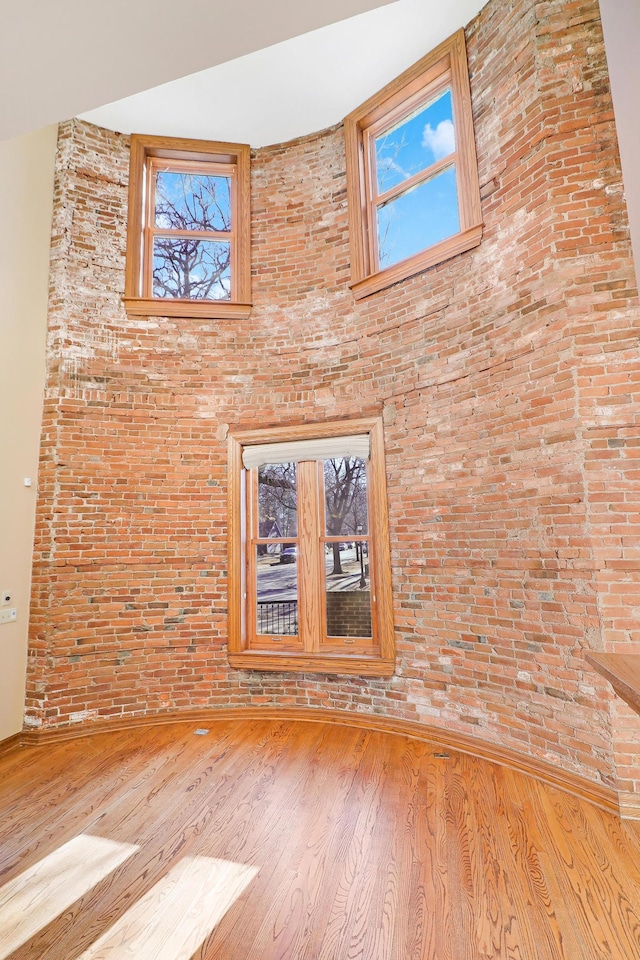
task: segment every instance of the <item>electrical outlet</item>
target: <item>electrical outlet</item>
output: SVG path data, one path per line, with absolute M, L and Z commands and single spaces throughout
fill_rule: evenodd
M 3 589 L 0 593 L 0 602 L 2 605 L 6 605 L 10 604 L 12 599 L 12 595 L 10 590 Z
M 0 608 L 0 624 L 11 622 L 17 620 L 17 608 Z

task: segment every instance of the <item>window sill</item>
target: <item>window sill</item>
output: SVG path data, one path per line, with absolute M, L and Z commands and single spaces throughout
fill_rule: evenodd
M 479 245 L 482 239 L 483 225 L 478 224 L 445 240 L 423 252 L 390 267 L 354 281 L 350 285 L 355 299 L 359 300 L 399 282 L 407 279 L 427 269 Z
M 588 653 L 585 658 L 592 666 L 610 682 L 614 690 L 636 713 L 640 714 L 640 655 L 636 654 L 596 653 Z
M 123 297 L 123 302 L 127 315 L 137 317 L 146 317 L 151 316 L 214 319 L 246 319 L 251 314 L 252 304 L 223 301 L 203 301 L 172 299 Z
M 239 653 L 230 653 L 228 658 L 230 666 L 237 669 L 284 672 L 339 674 L 378 677 L 389 677 L 394 675 L 395 667 L 394 661 L 389 661 L 374 657 L 355 656 L 301 655 L 286 653 L 267 653 L 260 651 L 247 651 Z

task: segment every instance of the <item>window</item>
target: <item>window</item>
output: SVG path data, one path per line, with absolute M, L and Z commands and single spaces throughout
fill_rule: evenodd
M 347 180 L 352 260 L 352 288 L 356 298 L 362 298 L 479 244 L 482 233 L 481 215 L 464 32 L 460 31 L 349 115 L 344 121 L 347 159 Z
M 236 668 L 388 676 L 395 672 L 382 422 L 377 417 L 360 420 L 232 433 L 229 440 L 229 578 L 229 662 Z
M 131 139 L 127 264 L 124 303 L 128 314 L 139 315 L 243 318 L 250 313 L 249 188 L 249 147 L 245 145 L 133 135 Z

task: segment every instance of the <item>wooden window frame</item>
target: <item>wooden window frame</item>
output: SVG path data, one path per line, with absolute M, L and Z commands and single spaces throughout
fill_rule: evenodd
M 366 676 L 392 676 L 395 668 L 395 660 L 383 428 L 381 418 L 373 418 L 279 427 L 274 429 L 232 430 L 228 439 L 229 494 L 228 508 L 229 596 L 229 625 L 228 656 L 231 667 L 267 671 L 343 674 Z M 250 554 L 250 514 L 249 487 L 256 482 L 252 475 L 258 470 L 244 470 L 242 458 L 244 447 L 252 444 L 329 438 L 366 433 L 370 435 L 370 462 L 367 476 L 369 511 L 369 533 L 363 537 L 347 538 L 369 540 L 372 547 L 369 554 L 372 609 L 372 639 L 366 650 L 355 643 L 353 650 L 333 643 L 330 648 L 324 641 L 323 583 L 318 569 L 319 559 L 303 546 L 299 563 L 306 566 L 306 583 L 318 579 L 311 596 L 299 594 L 301 650 L 282 649 L 261 636 L 258 643 L 253 640 L 248 625 L 249 617 L 253 609 L 249 584 L 253 566 Z M 307 470 L 318 469 L 313 461 L 299 461 L 298 467 Z M 315 536 L 315 543 L 323 539 L 319 529 L 309 534 L 309 543 Z M 319 511 L 312 506 L 312 524 L 319 525 Z
M 130 316 L 147 316 L 242 319 L 249 316 L 251 309 L 250 219 L 250 150 L 249 145 L 141 135 L 133 134 L 131 141 L 127 244 L 124 307 Z M 229 239 L 231 243 L 231 300 L 205 300 L 151 297 L 152 250 L 154 227 L 151 222 L 152 204 L 152 179 L 150 173 L 160 160 L 167 161 L 178 170 L 190 169 L 196 172 L 230 176 L 232 180 L 231 201 L 231 229 L 229 233 L 208 232 L 201 237 L 213 239 Z
M 482 236 L 482 219 L 464 30 L 460 30 L 347 116 L 344 122 L 352 272 L 351 288 L 356 299 L 360 299 L 416 274 L 478 245 Z M 378 265 L 377 242 L 377 208 L 381 203 L 382 194 L 378 195 L 372 151 L 376 149 L 372 141 L 380 132 L 398 122 L 445 87 L 451 88 L 456 145 L 454 153 L 430 166 L 428 177 L 420 174 L 403 184 L 402 194 L 413 179 L 423 182 L 455 162 L 460 226 L 459 232 L 398 263 L 382 269 Z

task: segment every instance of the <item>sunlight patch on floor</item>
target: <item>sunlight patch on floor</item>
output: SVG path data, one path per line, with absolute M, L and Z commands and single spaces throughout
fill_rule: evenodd
M 138 850 L 136 846 L 89 835 L 81 834 L 60 847 L 12 880 L 0 888 L 0 960 L 4 959 L 43 928 Z
M 143 897 L 138 901 L 109 929 L 76 960 L 123 960 L 134 957 L 138 960 L 190 960 L 193 954 L 258 872 L 258 868 L 209 857 L 185 857 Z

